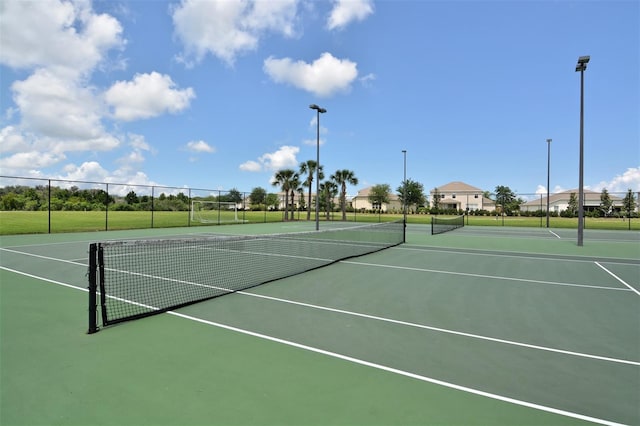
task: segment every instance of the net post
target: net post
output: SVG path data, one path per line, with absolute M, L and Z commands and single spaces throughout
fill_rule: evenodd
M 434 235 L 434 218 L 435 217 L 431 216 L 431 235 Z
M 89 268 L 88 272 L 89 284 L 88 291 L 89 289 L 89 326 L 87 334 L 91 334 L 95 333 L 99 330 L 97 324 L 97 266 L 96 262 L 97 246 L 96 242 L 89 245 Z
M 406 233 L 407 223 L 406 216 L 403 220 L 403 231 L 402 242 L 403 244 L 406 243 Z

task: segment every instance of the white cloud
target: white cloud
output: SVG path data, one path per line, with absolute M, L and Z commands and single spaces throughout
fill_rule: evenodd
M 546 196 L 547 192 L 547 190 L 546 186 L 542 185 L 538 185 L 535 192 L 536 195 L 542 195 Z M 563 192 L 567 189 L 565 189 L 559 185 L 557 185 L 549 192 L 552 194 L 561 193 L 559 192 Z
M 318 143 L 317 138 L 313 138 L 315 139 L 307 139 L 303 140 L 302 144 L 309 146 L 317 146 Z M 324 145 L 325 144 L 325 140 L 322 138 L 320 138 L 319 142 L 320 146 Z
M 60 179 L 76 181 L 85 181 L 106 182 L 109 175 L 109 172 L 105 169 L 97 162 L 93 161 L 85 162 L 79 166 L 72 164 L 65 165 L 65 169 L 66 174 L 58 177 Z
M 180 90 L 176 89 L 176 85 L 168 75 L 162 75 L 156 72 L 141 74 L 135 74 L 133 81 L 119 81 L 112 85 L 105 93 L 105 101 L 115 109 L 114 116 L 118 119 L 126 121 L 148 118 L 160 115 L 166 112 L 177 113 L 188 107 L 195 94 L 192 88 Z
M 14 171 L 19 170 L 21 171 L 47 167 L 57 163 L 65 159 L 64 154 L 50 152 L 30 151 L 28 152 L 19 152 L 7 157 L 0 158 L 0 166 L 6 174 L 6 170 Z
M 371 0 L 334 0 L 334 5 L 327 22 L 327 27 L 329 30 L 340 29 L 344 28 L 353 21 L 362 21 L 374 12 L 373 1 Z
M 371 73 L 368 74 L 360 78 L 359 79 L 360 83 L 365 87 L 371 87 L 376 79 L 376 78 L 375 74 Z
M 0 131 L 0 152 L 15 152 L 20 150 L 27 145 L 27 144 L 22 134 L 13 126 L 7 126 Z
M 250 160 L 244 163 L 243 163 L 239 166 L 240 170 L 245 171 L 254 172 L 258 172 L 262 171 L 262 167 L 260 163 L 256 161 Z
M 100 105 L 96 102 L 93 92 L 88 88 L 79 86 L 74 80 L 61 77 L 47 69 L 38 69 L 25 80 L 14 82 L 11 87 L 14 93 L 14 100 L 22 115 L 22 127 L 34 132 L 54 138 L 69 139 L 94 139 L 104 134 L 104 130 L 100 121 Z
M 592 188 L 591 189 L 598 192 L 606 188 L 610 193 L 615 192 L 621 193 L 626 192 L 630 189 L 635 192 L 640 191 L 640 167 L 636 167 L 634 168 L 629 168 L 621 174 L 616 176 L 610 181 L 603 181 L 599 183 Z
M 186 146 L 187 150 L 193 152 L 214 153 L 216 152 L 215 148 L 210 146 L 210 145 L 205 142 L 201 140 L 197 141 L 192 141 L 188 142 Z
M 285 83 L 309 92 L 321 97 L 327 97 L 339 92 L 349 91 L 351 85 L 358 75 L 357 64 L 347 59 L 339 59 L 334 57 L 329 53 L 325 52 L 317 59 L 310 64 L 303 61 L 294 61 L 289 58 L 278 59 L 270 57 L 265 60 L 263 68 L 266 74 L 276 83 Z
M 297 168 L 298 162 L 296 156 L 300 149 L 299 147 L 289 146 L 286 145 L 281 147 L 276 151 L 272 153 L 267 153 L 258 158 L 258 161 L 251 160 L 241 164 L 239 168 L 244 171 L 257 172 L 265 170 L 271 171 L 275 171 L 287 168 Z
M 172 16 L 175 33 L 184 46 L 186 58 L 182 58 L 186 63 L 191 56 L 198 62 L 202 60 L 207 53 L 211 53 L 231 65 L 238 54 L 257 49 L 260 37 L 266 32 L 278 32 L 289 37 L 296 35 L 295 28 L 298 0 L 258 1 L 242 0 L 212 1 L 182 0 L 180 4 L 172 9 Z
M 14 68 L 22 68 L 47 67 L 62 75 L 78 75 L 91 70 L 104 59 L 105 52 L 113 48 L 124 46 L 125 42 L 121 39 L 122 28 L 119 22 L 109 15 L 92 13 L 90 1 L 74 1 L 45 0 L 41 1 L 2 1 L 2 49 L 0 49 L 0 62 Z
M 152 151 L 152 149 L 146 141 L 144 136 L 132 133 L 128 133 L 129 143 L 134 149 L 146 151 Z

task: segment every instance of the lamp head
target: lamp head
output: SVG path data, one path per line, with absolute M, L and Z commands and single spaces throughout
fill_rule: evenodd
M 582 56 L 578 58 L 578 60 L 575 71 L 577 72 L 580 71 L 585 71 L 587 67 L 586 65 L 589 61 L 590 60 L 590 56 Z
M 315 104 L 312 104 L 308 107 L 315 110 L 316 110 L 320 113 L 326 113 L 326 109 L 322 108 Z

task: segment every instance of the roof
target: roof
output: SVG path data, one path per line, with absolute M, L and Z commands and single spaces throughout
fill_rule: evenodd
M 440 192 L 467 192 L 482 193 L 483 191 L 482 189 L 469 185 L 463 182 L 456 181 L 434 188 Z M 430 190 L 431 193 L 435 192 L 434 190 Z
M 549 202 L 550 204 L 562 202 L 568 202 L 570 198 L 572 193 L 578 196 L 578 189 L 573 189 L 549 195 Z M 583 193 L 585 202 L 589 201 L 594 202 L 594 201 L 600 203 L 600 199 L 601 193 L 599 192 L 588 190 L 584 190 Z M 543 196 L 534 200 L 529 201 L 523 204 L 523 206 L 538 206 L 542 203 L 546 205 L 547 197 Z M 622 202 L 622 198 L 611 194 L 609 194 L 610 198 L 613 202 Z
M 372 186 L 361 189 L 358 192 L 353 198 L 368 198 L 370 194 L 372 187 Z M 390 201 L 394 201 L 399 200 L 399 196 L 393 192 L 389 192 L 388 195 L 389 195 L 389 199 Z

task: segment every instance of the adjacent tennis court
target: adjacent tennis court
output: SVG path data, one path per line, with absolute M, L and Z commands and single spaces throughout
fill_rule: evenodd
M 91 243 L 163 238 L 184 241 L 221 234 L 237 236 L 313 231 L 313 222 L 288 223 L 67 234 L 8 236 L 0 238 L 0 334 L 0 423 L 4 425 L 250 425 L 567 424 L 640 424 L 640 232 L 585 230 L 584 247 L 576 247 L 576 230 L 466 227 L 434 236 L 427 225 L 408 225 L 406 243 L 274 281 L 142 319 L 106 326 L 89 335 L 89 248 Z M 155 272 L 144 268 L 121 275 L 143 274 L 180 286 L 194 286 L 195 267 L 207 271 L 214 283 L 216 271 L 201 250 L 179 248 L 186 268 L 177 279 L 158 265 Z M 320 255 L 300 256 L 301 246 L 271 254 L 273 269 Z M 233 273 L 241 277 L 265 271 L 265 263 L 250 260 L 234 263 Z M 232 253 L 240 259 L 248 250 L 234 245 Z M 347 227 L 339 222 L 322 224 L 324 229 Z

